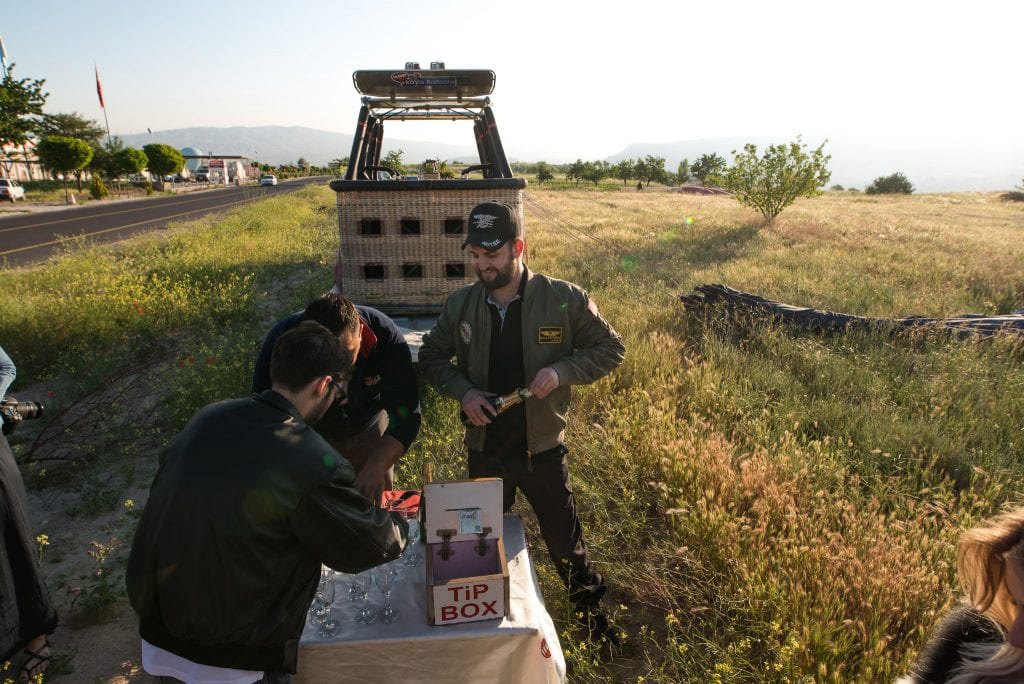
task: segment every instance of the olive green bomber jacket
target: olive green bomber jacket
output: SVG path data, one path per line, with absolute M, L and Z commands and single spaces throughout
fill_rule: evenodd
M 559 376 L 559 387 L 543 399 L 531 398 L 525 404 L 529 452 L 539 453 L 563 444 L 567 413 L 571 396 L 571 385 L 592 383 L 618 367 L 624 359 L 625 348 L 620 336 L 599 313 L 586 292 L 574 284 L 534 273 L 524 267 L 525 286 L 522 305 L 524 364 L 526 381 L 530 383 L 540 369 L 551 366 Z M 458 290 L 447 298 L 438 321 L 425 337 L 417 359 L 428 380 L 443 394 L 459 400 L 471 389 L 478 388 L 487 391 L 491 329 L 491 316 L 486 302 L 489 293 L 479 282 Z M 470 449 L 483 449 L 486 427 L 469 427 L 464 441 Z

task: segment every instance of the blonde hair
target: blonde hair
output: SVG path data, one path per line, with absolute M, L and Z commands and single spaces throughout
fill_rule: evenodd
M 1024 506 L 992 518 L 983 525 L 967 531 L 961 539 L 958 550 L 957 566 L 960 583 L 965 593 L 965 599 L 970 608 L 999 624 L 1004 632 L 1009 630 L 1018 616 L 1019 610 L 1005 584 L 1006 557 L 1024 557 Z M 962 648 L 967 662 L 955 669 L 949 684 L 1016 682 L 1024 681 L 1024 650 L 1004 642 L 968 644 Z

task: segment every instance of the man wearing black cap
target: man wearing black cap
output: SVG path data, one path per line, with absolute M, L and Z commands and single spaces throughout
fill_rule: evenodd
M 428 378 L 441 393 L 459 400 L 471 424 L 465 433 L 470 477 L 502 477 L 504 484 L 504 510 L 511 509 L 518 488 L 534 510 L 551 557 L 573 600 L 585 617 L 593 639 L 619 646 L 621 632 L 609 623 L 597 606 L 607 586 L 590 561 L 569 482 L 564 434 L 572 384 L 589 384 L 613 371 L 624 359 L 624 346 L 617 332 L 603 319 L 585 291 L 572 284 L 531 272 L 522 261 L 525 245 L 517 214 L 505 205 L 484 202 L 470 212 L 467 237 L 462 247 L 469 249 L 478 281 L 448 296 L 438 322 L 424 338 L 418 361 Z M 530 397 L 499 414 L 487 398 L 511 393 L 518 389 L 529 389 Z

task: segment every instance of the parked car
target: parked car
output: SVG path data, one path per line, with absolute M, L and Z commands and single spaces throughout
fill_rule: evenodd
M 15 179 L 0 178 L 0 199 L 7 199 L 13 203 L 18 199 L 25 200 L 25 190 Z
M 278 184 L 278 180 L 276 176 L 272 174 L 265 174 L 260 176 L 260 186 L 275 186 Z
M 194 177 L 197 182 L 210 182 L 210 172 L 208 167 L 198 167 L 195 172 Z

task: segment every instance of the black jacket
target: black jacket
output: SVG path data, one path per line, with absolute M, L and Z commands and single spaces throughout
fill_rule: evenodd
M 387 434 L 400 441 L 407 450 L 418 434 L 421 423 L 419 389 L 409 346 L 397 325 L 387 316 L 374 308 L 357 305 L 356 310 L 363 324 L 361 331 L 362 341 L 360 352 L 353 368 L 353 375 L 348 385 L 348 401 L 345 406 L 333 405 L 317 425 L 317 431 L 330 438 L 351 433 L 351 428 L 362 429 L 373 416 L 385 409 L 388 416 Z M 303 312 L 299 311 L 278 321 L 267 334 L 255 363 L 252 390 L 257 393 L 271 388 L 270 365 L 273 347 L 278 337 L 301 324 Z
M 1000 627 L 993 621 L 963 605 L 959 605 L 948 612 L 942 619 L 917 659 L 908 678 L 901 681 L 917 684 L 940 684 L 947 681 L 953 670 L 966 663 L 961 648 L 966 644 L 985 643 L 1003 643 L 1005 637 Z
M 399 556 L 409 529 L 401 518 L 375 508 L 352 485 L 355 476 L 351 465 L 310 428 L 293 405 L 273 390 L 249 398 L 215 403 L 199 411 L 165 451 L 131 549 L 125 578 L 131 603 L 140 618 L 140 635 L 152 644 L 198 663 L 243 669 L 296 671 L 298 643 L 306 613 L 318 582 L 321 562 L 344 572 L 358 572 Z

